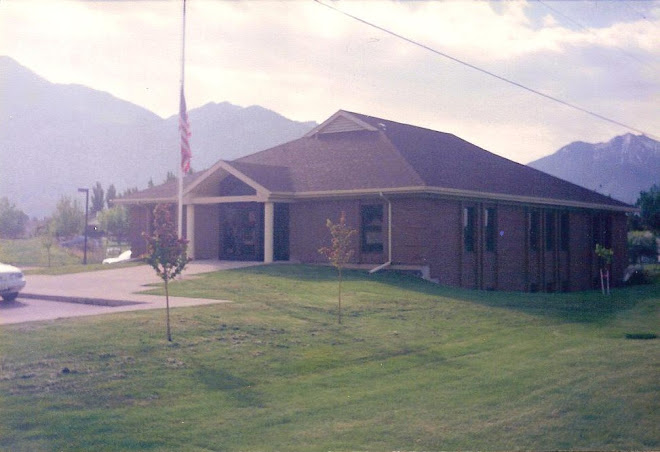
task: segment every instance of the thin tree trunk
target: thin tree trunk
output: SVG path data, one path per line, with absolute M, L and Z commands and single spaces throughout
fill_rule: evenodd
M 170 327 L 170 320 L 169 303 L 168 282 L 167 278 L 165 281 L 166 303 L 166 315 L 167 321 L 166 319 L 167 329 L 167 341 L 172 342 L 171 332 Z
M 340 267 L 339 270 L 339 275 L 338 304 L 338 324 L 342 324 L 341 300 L 342 279 L 342 272 Z
M 609 297 L 610 293 L 610 279 L 609 268 L 606 272 L 606 276 L 607 290 L 607 294 Z

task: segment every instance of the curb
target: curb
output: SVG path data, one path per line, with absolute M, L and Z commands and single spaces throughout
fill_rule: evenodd
M 117 307 L 141 304 L 148 304 L 144 302 L 122 300 L 118 300 L 98 298 L 82 297 L 68 296 L 52 295 L 34 294 L 21 292 L 19 296 L 22 298 L 42 300 L 83 304 L 110 307 Z

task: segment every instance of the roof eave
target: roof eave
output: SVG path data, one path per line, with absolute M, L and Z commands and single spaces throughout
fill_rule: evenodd
M 547 206 L 554 206 L 614 211 L 632 213 L 638 213 L 639 209 L 633 206 L 625 205 L 616 205 L 568 200 L 536 197 L 484 192 L 437 187 L 417 186 L 413 187 L 381 188 L 365 189 L 298 192 L 272 192 L 268 199 L 272 201 L 283 200 L 308 200 L 322 198 L 353 198 L 363 196 L 376 196 L 380 194 L 395 195 L 422 195 L 422 194 L 464 199 L 478 199 L 519 204 L 529 204 Z
M 168 197 L 156 197 L 134 198 L 127 198 L 129 199 L 121 198 L 115 198 L 112 202 L 116 204 L 129 205 L 143 204 L 147 204 L 170 203 L 177 202 L 177 198 L 170 196 Z

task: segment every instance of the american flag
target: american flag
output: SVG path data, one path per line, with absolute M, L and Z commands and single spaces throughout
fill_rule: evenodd
M 181 167 L 183 174 L 187 174 L 190 170 L 190 162 L 192 157 L 189 139 L 191 135 L 190 126 L 188 119 L 186 104 L 183 87 L 181 87 L 180 100 L 179 125 L 181 140 Z

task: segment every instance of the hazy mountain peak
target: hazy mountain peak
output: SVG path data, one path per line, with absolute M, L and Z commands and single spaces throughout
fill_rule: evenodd
M 563 147 L 553 154 L 529 163 L 530 166 L 574 183 L 632 204 L 637 200 L 640 191 L 649 189 L 654 183 L 660 183 L 660 143 L 646 136 L 628 133 L 601 143 L 589 143 L 577 141 Z
M 132 187 L 144 188 L 150 179 L 157 183 L 163 181 L 168 171 L 176 171 L 179 163 L 179 136 L 177 115 L 164 119 L 144 108 L 102 92 L 80 85 L 50 83 L 10 58 L 0 56 L 0 181 L 0 197 L 6 196 L 28 215 L 41 217 L 50 214 L 61 196 L 66 195 L 78 199 L 77 187 L 90 187 L 99 180 L 105 189 L 112 183 L 119 192 Z M 226 102 L 210 102 L 199 108 L 189 110 L 192 132 L 191 143 L 193 156 L 192 165 L 195 170 L 203 170 L 221 159 L 229 160 L 301 137 L 317 124 L 292 121 L 274 112 L 258 106 L 245 108 Z

